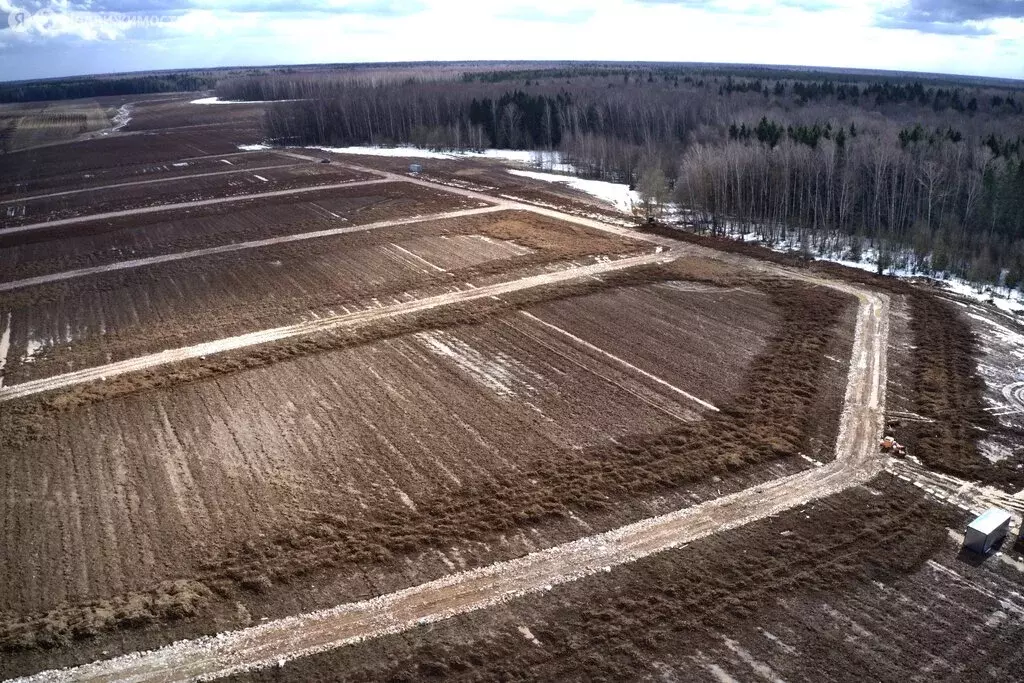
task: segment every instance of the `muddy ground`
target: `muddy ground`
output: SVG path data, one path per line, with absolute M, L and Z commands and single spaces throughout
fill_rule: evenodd
M 4 228 L 50 221 L 161 205 L 337 184 L 357 180 L 371 179 L 370 175 L 347 170 L 337 165 L 301 162 L 283 157 L 267 161 L 266 166 L 251 166 L 252 170 L 241 172 L 235 168 L 231 157 L 220 159 L 221 168 L 205 172 L 221 174 L 144 184 L 114 187 L 0 205 L 0 235 Z
M 651 407 L 649 399 L 638 404 L 657 420 L 643 430 L 635 432 L 634 417 L 622 423 L 625 433 L 609 442 L 606 435 L 586 446 L 587 419 L 575 406 L 594 405 L 607 406 L 596 423 L 616 424 L 616 417 L 606 409 L 637 400 L 635 388 L 607 384 L 616 391 L 628 391 L 621 400 L 592 394 L 604 382 L 564 386 L 572 410 L 556 420 L 583 430 L 573 438 L 579 442 L 568 448 L 553 442 L 542 448 L 539 442 L 517 445 L 503 457 L 515 465 L 507 474 L 489 470 L 487 478 L 456 484 L 434 465 L 403 465 L 394 460 L 392 474 L 434 471 L 445 486 L 432 495 L 409 484 L 399 487 L 408 499 L 395 493 L 383 498 L 376 494 L 362 500 L 370 507 L 353 517 L 330 512 L 302 513 L 305 504 L 295 505 L 296 512 L 277 516 L 277 531 L 266 527 L 236 549 L 230 542 L 218 549 L 214 541 L 197 554 L 211 558 L 207 562 L 176 573 L 163 563 L 195 554 L 157 552 L 160 541 L 184 532 L 187 539 L 210 538 L 202 533 L 185 534 L 186 525 L 180 526 L 181 511 L 203 509 L 191 503 L 181 506 L 169 499 L 166 511 L 149 517 L 171 531 L 142 535 L 150 540 L 140 547 L 138 537 L 129 547 L 111 537 L 107 543 L 72 544 L 82 550 L 137 547 L 144 552 L 140 566 L 145 567 L 145 547 L 150 547 L 152 578 L 192 576 L 186 586 L 166 585 L 118 597 L 109 590 L 127 580 L 142 577 L 137 559 L 132 572 L 77 574 L 87 591 L 108 590 L 102 601 L 90 607 L 74 600 L 47 616 L 31 617 L 28 622 L 9 621 L 4 633 L 6 647 L 15 649 L 11 659 L 28 667 L 42 655 L 53 661 L 72 661 L 97 647 L 121 649 L 131 643 L 153 643 L 155 639 L 217 629 L 236 623 L 237 603 L 242 602 L 248 615 L 273 616 L 369 595 L 448 573 L 455 566 L 471 566 L 521 554 L 529 549 L 574 538 L 581 533 L 581 523 L 586 530 L 606 528 L 694 501 L 679 497 L 689 488 L 713 497 L 728 487 L 734 473 L 740 473 L 739 481 L 750 482 L 746 472 L 781 459 L 798 460 L 817 426 L 815 418 L 837 411 L 834 388 L 825 403 L 817 379 L 830 365 L 822 351 L 836 339 L 839 324 L 852 304 L 828 292 L 779 283 L 762 285 L 766 294 L 783 316 L 763 351 L 753 358 L 751 369 L 738 396 L 723 401 L 723 411 L 696 422 L 657 423 L 668 415 Z M 96 418 L 82 419 L 96 410 L 113 411 L 123 435 L 117 440 L 132 469 L 120 475 L 84 468 L 92 472 L 86 490 L 104 490 L 105 484 L 126 486 L 135 470 L 149 478 L 157 471 L 140 461 L 141 454 L 154 451 L 123 431 L 132 424 L 149 424 L 154 417 L 129 417 L 124 411 L 130 403 L 154 409 L 154 393 L 144 393 L 100 403 L 82 413 L 82 407 L 57 419 L 109 433 Z M 173 486 L 159 485 L 157 491 L 197 492 L 212 484 L 222 512 L 206 515 L 209 525 L 224 513 L 229 480 L 220 479 L 216 484 L 194 471 L 196 447 L 208 438 L 173 436 L 178 418 L 166 411 L 201 387 L 216 388 L 222 381 L 212 384 L 205 383 L 173 391 L 163 409 L 166 417 L 155 416 L 165 427 L 165 435 L 155 434 L 165 454 L 153 463 L 170 463 L 169 452 L 177 452 L 190 477 Z M 273 408 L 274 400 L 251 384 L 258 375 L 246 372 L 235 375 L 247 392 L 255 390 L 270 413 L 294 420 L 292 428 L 270 427 L 268 433 L 282 434 L 286 451 L 304 452 L 316 462 L 331 462 L 324 457 L 343 440 L 331 438 L 315 449 L 297 428 L 304 423 L 301 410 L 282 413 Z M 106 624 L 148 624 L 161 623 L 161 628 L 140 628 L 137 639 L 119 636 L 120 647 L 109 638 L 89 639 L 80 646 L 34 654 L 31 649 L 48 643 L 57 644 L 103 632 Z M 464 367 L 475 367 L 472 343 L 460 345 L 458 330 L 446 333 L 453 336 L 426 336 L 427 345 L 448 358 L 454 352 Z M 252 480 L 233 478 L 246 505 L 233 511 L 252 524 L 270 521 L 270 508 L 253 498 Z M 274 481 L 288 481 L 273 456 L 263 464 L 275 475 L 266 479 L 279 502 L 295 498 L 296 493 L 314 491 L 320 500 L 328 501 L 324 490 L 316 490 L 307 482 L 283 489 Z M 485 373 L 477 380 L 460 380 L 459 387 L 477 386 L 500 402 L 502 387 L 493 385 L 494 373 Z M 542 426 L 551 407 L 540 395 L 520 406 Z M 147 500 L 133 484 L 121 494 L 104 495 L 102 500 L 129 502 L 122 512 L 132 518 L 131 501 Z M 194 422 L 200 415 L 215 415 L 224 408 L 211 413 L 209 400 L 202 400 L 184 421 L 197 426 L 210 419 Z M 75 453 L 76 460 L 87 461 L 91 458 L 71 444 L 89 444 L 90 440 L 69 438 L 67 447 L 55 450 Z M 110 519 L 107 532 L 100 525 L 91 533 L 111 533 L 120 528 L 108 504 L 99 519 Z M 570 381 L 574 371 L 563 357 L 554 362 L 561 382 Z M 522 427 L 497 430 L 469 428 L 466 433 L 524 435 Z M 251 403 L 216 389 L 224 406 Z M 17 600 L 37 601 L 52 591 L 21 592 Z M 245 414 L 233 411 L 220 418 L 226 426 L 245 419 Z M 407 370 L 391 372 L 381 368 L 376 370 L 387 386 L 387 378 L 409 375 Z M 320 385 L 320 392 L 330 387 L 356 387 L 358 383 L 328 381 Z M 73 552 L 71 566 L 80 567 L 95 564 Z M 361 398 L 361 413 L 384 415 L 365 402 L 369 396 Z M 25 483 L 39 479 L 33 475 L 27 479 L 17 474 L 27 462 L 7 474 Z M 97 567 L 116 568 L 108 549 Z M 472 468 L 453 465 L 447 468 L 457 479 Z M 673 292 L 691 299 L 707 298 L 707 292 Z M 295 365 L 277 363 L 266 372 L 279 373 Z M 577 359 L 576 367 L 599 360 L 585 354 Z M 351 441 L 354 445 L 374 442 L 370 433 Z M 36 443 L 27 447 L 34 453 L 55 452 Z M 313 596 L 298 587 L 307 583 L 320 587 Z M 736 348 L 731 339 L 718 338 L 723 350 Z M 845 371 L 835 372 L 834 386 L 843 386 Z M 258 446 L 259 452 L 282 453 L 280 447 Z M 330 365 L 304 375 L 324 377 Z M 709 491 L 705 483 L 714 477 L 723 483 Z M 49 507 L 44 499 L 28 507 L 41 511 Z M 379 478 L 381 465 L 364 465 Z M 468 401 L 477 412 L 484 403 L 479 399 Z M 436 553 L 439 548 L 454 548 L 448 557 Z M 661 396 L 662 407 L 679 397 Z M 218 458 L 210 463 L 222 467 L 231 461 Z M 303 392 L 287 400 L 296 405 L 296 398 L 309 392 L 308 384 Z M 554 316 L 551 310 L 535 309 L 538 315 Z M 642 352 L 631 357 L 638 363 L 645 363 Z M 437 418 L 425 418 L 424 425 L 437 425 Z M 67 468 L 54 461 L 54 474 Z M 432 427 L 419 438 L 426 439 L 437 430 Z M 12 570 L 24 565 L 24 559 L 9 565 Z M 249 479 L 259 472 L 246 465 Z M 507 386 L 518 386 L 513 372 Z M 434 395 L 456 395 L 453 388 Z M 258 441 L 240 451 L 250 454 Z M 231 443 L 230 428 L 221 444 Z M 596 403 L 585 403 L 581 390 Z M 47 434 L 60 434 L 63 430 L 46 429 Z M 599 373 L 607 375 L 615 368 L 606 367 Z M 342 499 L 357 500 L 349 491 Z M 144 519 L 135 514 L 135 528 Z M 748 311 L 741 318 L 751 320 L 754 316 Z M 53 549 L 60 554 L 62 544 L 57 542 Z M 425 337 L 414 337 L 422 348 Z M 458 372 L 461 364 L 454 362 L 451 367 Z M 730 307 L 717 307 L 726 315 Z M 181 625 L 166 627 L 167 620 Z M 374 362 L 353 365 L 379 366 Z M 309 360 L 328 358 L 318 354 Z M 586 335 L 585 326 L 575 328 Z M 290 384 L 274 381 L 273 386 Z
M 1023 404 L 1002 394 L 1005 388 L 1021 380 L 1017 362 L 1024 339 L 1024 326 L 1010 316 L 940 292 L 928 285 L 916 284 L 824 262 L 808 262 L 795 255 L 778 253 L 753 244 L 666 228 L 648 226 L 643 229 L 675 237 L 688 242 L 869 285 L 897 297 L 901 329 L 906 330 L 903 342 L 896 342 L 892 381 L 897 390 L 894 401 L 889 407 L 889 428 L 927 468 L 976 483 L 994 486 L 1014 495 L 1024 489 L 1024 451 L 1019 448 L 1024 427 L 1021 422 Z
M 964 520 L 950 509 L 922 499 L 916 489 L 884 475 L 870 483 L 788 513 L 670 551 L 492 609 L 237 678 L 252 681 L 305 680 L 628 680 L 647 679 L 715 681 L 737 680 L 860 681 L 1014 679 L 1024 657 L 1020 650 L 1022 602 L 1013 594 L 1020 571 L 994 559 L 979 565 L 962 559 L 947 527 L 959 527 Z
M 393 183 L 313 191 L 308 193 L 241 201 L 186 210 L 153 213 L 28 232 L 6 237 L 0 232 L 0 279 L 9 281 L 146 257 L 294 234 L 362 225 L 379 221 L 479 207 L 480 202 L 423 188 L 413 188 Z
M 175 162 L 192 157 L 238 153 L 238 145 L 254 142 L 253 135 L 228 128 L 199 128 L 129 134 L 14 152 L 5 155 L 5 162 L 0 169 L 0 185 L 6 188 L 17 187 L 19 192 L 36 192 L 54 187 L 53 178 L 69 178 L 117 168 L 127 160 L 134 164 Z
M 163 350 L 336 313 L 361 310 L 459 288 L 504 281 L 576 263 L 649 251 L 649 245 L 617 238 L 525 212 L 503 212 L 363 232 L 182 261 L 61 282 L 47 287 L 33 287 L 0 297 L 0 321 L 7 320 L 10 344 L 3 376 L 9 384 Z M 369 221 L 381 214 L 369 206 L 364 218 Z M 391 204 L 377 197 L 382 211 Z
M 229 153 L 198 157 L 185 153 L 150 162 L 139 162 L 129 156 L 119 165 L 74 172 L 63 171 L 34 178 L 31 182 L 11 184 L 0 186 L 0 200 L 5 202 L 4 206 L 16 203 L 18 198 L 55 193 L 76 192 L 96 187 L 152 180 L 158 186 L 161 181 L 179 179 L 195 174 L 244 169 L 299 161 L 274 152 L 268 151 L 240 151 L 236 150 Z M 231 162 L 231 167 L 224 163 L 225 158 Z
M 0 677 L 71 664 L 377 595 L 708 500 L 831 459 L 848 368 L 855 303 L 849 297 L 736 265 L 686 258 L 672 264 L 439 309 L 309 338 L 252 348 L 3 404 L 0 414 L 4 519 L 0 574 Z M 956 556 L 962 513 L 923 499 L 916 490 L 884 475 L 865 487 L 496 609 L 299 662 L 255 677 L 293 680 L 467 678 L 617 680 L 625 678 L 851 680 L 1014 678 L 1024 607 L 1012 593 L 1019 577 L 1009 563 Z M 13 371 L 23 378 L 175 341 L 175 328 L 197 336 L 225 315 L 234 331 L 262 321 L 257 306 L 282 317 L 361 300 L 398 282 L 408 291 L 432 268 L 379 283 L 372 272 L 349 267 L 323 292 L 315 286 L 341 262 L 366 264 L 397 243 L 420 259 L 480 281 L 508 277 L 509 264 L 556 255 L 571 262 L 601 252 L 598 239 L 583 230 L 514 221 L 497 230 L 489 215 L 444 228 L 447 239 L 487 237 L 533 250 L 507 257 L 478 242 L 448 249 L 408 228 L 363 237 L 279 249 L 275 256 L 158 267 L 8 294 L 2 310 L 23 310 L 18 329 L 43 328 L 55 351 Z M 889 417 L 915 452 L 928 449 L 930 466 L 1011 484 L 1013 472 L 986 459 L 974 441 L 1003 423 L 990 417 L 973 360 L 987 348 L 948 304 L 903 284 L 814 264 L 808 267 L 879 287 L 894 297 L 889 391 L 897 398 Z M 253 139 L 254 106 L 236 110 L 234 131 L 203 111 L 155 98 L 137 108 L 137 146 L 120 139 L 66 146 L 70 163 L 48 148 L 22 153 L 0 176 L 31 188 L 63 188 L 98 180 L 172 172 L 185 156 L 219 154 Z M 335 200 L 260 204 L 234 225 L 229 214 L 106 225 L 4 250 L 26 274 L 123 259 L 125 247 L 146 255 L 332 224 L 327 213 L 349 218 L 374 205 L 335 190 Z M 429 162 L 425 175 L 455 185 L 561 206 L 580 214 L 600 212 L 571 191 L 517 178 L 489 162 Z M 798 266 L 800 261 L 743 245 L 672 232 L 698 244 Z M 382 208 L 387 215 L 409 215 L 435 199 L 405 185 L 391 199 L 414 204 Z M 408 161 L 375 159 L 371 166 L 404 172 Z M 138 164 L 110 163 L 114 151 Z M 388 184 L 359 197 L 387 196 Z M 117 336 L 100 330 L 114 317 Z M 927 418 L 908 425 L 903 412 Z M 26 351 L 32 333 L 17 332 Z

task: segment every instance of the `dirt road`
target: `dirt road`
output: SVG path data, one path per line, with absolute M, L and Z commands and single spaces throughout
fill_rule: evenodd
M 565 282 L 645 265 L 670 262 L 675 256 L 659 252 L 645 255 L 581 266 L 466 290 L 457 291 L 365 311 L 325 317 L 292 325 L 264 330 L 181 348 L 168 350 L 136 358 L 0 388 L 0 403 L 43 392 L 78 385 L 159 366 L 271 342 L 328 331 L 342 327 L 366 324 L 382 319 L 419 312 L 433 308 L 506 294 L 530 288 Z
M 293 234 L 272 238 L 227 244 L 218 246 L 117 262 L 105 265 L 84 268 L 0 283 L 0 293 L 87 276 L 149 266 L 200 257 L 234 252 L 314 239 L 337 236 L 345 234 L 467 216 L 471 216 L 506 210 L 501 206 L 487 206 L 485 207 L 381 221 L 360 225 Z
M 134 268 L 234 251 L 263 247 L 287 242 L 321 238 L 362 230 L 396 226 L 445 218 L 451 218 L 490 211 L 513 210 L 525 211 L 633 239 L 656 244 L 667 249 L 680 244 L 671 240 L 619 226 L 522 202 L 498 198 L 478 192 L 349 163 L 339 164 L 350 170 L 384 177 L 378 179 L 309 188 L 305 188 L 150 207 L 64 219 L 0 230 L 0 235 L 7 235 L 28 230 L 36 230 L 74 223 L 182 208 L 341 187 L 352 187 L 393 182 L 408 183 L 477 200 L 489 204 L 486 208 L 383 222 L 343 229 L 324 230 L 265 240 L 258 240 L 147 258 L 129 260 L 103 266 L 79 269 L 7 282 L 0 282 L 0 292 L 8 291 L 102 273 Z M 282 156 L 309 162 L 319 159 L 292 152 L 278 150 Z
M 842 284 L 821 282 L 856 294 L 860 300 L 841 429 L 837 438 L 836 459 L 832 463 L 695 506 L 501 563 L 458 574 L 370 600 L 278 620 L 247 629 L 178 643 L 158 650 L 136 653 L 71 669 L 41 673 L 24 681 L 175 681 L 216 678 L 243 671 L 272 666 L 288 660 L 401 631 L 491 606 L 524 594 L 549 590 L 552 586 L 584 577 L 728 529 L 737 527 L 864 482 L 881 470 L 883 462 L 877 453 L 877 439 L 884 425 L 889 298 Z
M 2 229 L 0 235 L 5 236 L 81 223 L 119 218 L 128 216 L 163 212 L 251 200 L 330 190 L 364 186 L 392 182 L 387 179 L 369 179 L 265 192 L 160 205 L 110 212 L 78 216 Z
M 44 194 L 22 196 L 12 199 L 0 199 L 0 204 L 17 204 L 89 192 L 104 191 L 115 189 L 152 184 L 162 184 L 185 180 L 192 180 L 199 178 L 248 173 L 286 168 L 291 168 L 302 165 L 298 163 L 285 163 L 281 164 L 249 168 L 239 168 L 231 170 L 201 173 L 188 175 L 175 176 L 164 178 L 154 178 L 146 180 L 125 182 L 107 185 L 81 188 Z

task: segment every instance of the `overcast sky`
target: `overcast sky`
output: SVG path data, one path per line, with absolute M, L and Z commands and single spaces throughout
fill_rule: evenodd
M 193 67 L 333 62 L 512 59 L 678 61 L 757 63 L 872 68 L 1024 78 L 1024 0 L 530 0 L 0 0 L 0 81 L 79 74 Z

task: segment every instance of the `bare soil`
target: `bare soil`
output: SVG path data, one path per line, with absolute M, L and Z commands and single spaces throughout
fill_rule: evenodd
M 119 262 L 125 260 L 279 236 L 370 223 L 391 218 L 430 214 L 478 206 L 477 202 L 434 191 L 391 184 L 375 184 L 368 186 L 316 191 L 296 196 L 284 196 L 202 207 L 196 210 L 160 213 L 66 226 L 10 236 L 6 240 L 0 232 L 0 279 L 6 281 Z
M 257 604 L 278 605 L 284 613 L 295 608 L 295 591 L 300 584 L 322 585 L 325 577 L 361 576 L 373 579 L 370 584 L 349 582 L 317 596 L 329 604 L 375 592 L 372 586 L 394 583 L 394 571 L 408 558 L 435 548 L 462 547 L 463 560 L 487 561 L 501 555 L 505 547 L 517 554 L 522 544 L 498 541 L 544 525 L 563 526 L 575 516 L 606 527 L 621 524 L 639 500 L 672 493 L 680 488 L 799 452 L 809 432 L 810 408 L 818 397 L 817 380 L 827 361 L 821 357 L 849 303 L 833 293 L 785 283 L 766 287 L 766 292 L 784 319 L 755 360 L 741 394 L 704 421 L 679 423 L 654 434 L 625 435 L 605 445 L 550 449 L 537 443 L 520 450 L 513 470 L 488 472 L 488 477 L 430 495 L 407 484 L 409 502 L 398 496 L 386 504 L 378 495 L 363 502 L 374 503 L 354 517 L 328 513 L 283 515 L 277 519 L 287 531 L 252 534 L 243 546 L 214 548 L 215 542 L 196 553 L 211 559 L 189 573 L 216 595 L 213 605 L 233 605 L 239 598 L 251 602 L 246 610 L 256 614 Z M 173 412 L 160 419 L 173 430 L 149 436 L 163 441 L 161 462 L 170 462 L 167 447 L 172 446 L 190 479 L 175 475 L 176 485 L 160 485 L 156 491 L 205 496 L 203 490 L 217 491 L 218 505 L 207 515 L 212 521 L 227 510 L 229 486 L 239 486 L 247 505 L 241 508 L 247 525 L 267 523 L 269 509 L 252 496 L 255 471 L 235 483 L 208 481 L 193 470 L 195 447 L 203 442 L 176 431 L 205 414 L 204 423 L 220 412 L 211 412 L 205 399 L 194 406 L 180 428 Z M 4 638 L 7 648 L 67 643 L 77 623 L 81 632 L 96 632 L 122 622 L 115 616 L 96 626 L 96 608 L 71 602 L 47 614 L 9 622 Z M 156 470 L 138 457 L 153 451 L 125 433 L 120 439 L 127 463 L 150 478 Z M 107 585 L 105 602 L 118 599 L 108 591 L 127 580 L 142 579 L 145 556 L 133 565 L 133 573 L 92 574 L 95 587 Z M 93 407 L 116 416 L 122 432 L 129 424 L 150 424 L 154 417 L 128 417 L 126 398 Z M 35 466 L 43 466 L 43 453 L 71 452 L 84 465 L 90 458 L 73 444 L 88 444 L 90 439 L 71 439 L 60 449 L 29 446 Z M 183 530 L 177 521 L 184 512 L 204 509 L 190 503 L 176 506 L 170 498 L 165 511 L 150 518 Z M 288 482 L 272 454 L 283 452 L 277 446 L 253 443 L 242 450 L 247 453 L 266 453 L 275 476 L 265 481 Z M 278 425 L 265 432 L 296 441 L 285 449 L 303 453 L 312 447 L 306 436 Z M 179 389 L 164 402 L 149 394 L 138 405 L 168 412 L 185 397 Z M 155 552 L 160 534 L 146 534 L 151 555 L 160 564 L 191 555 Z M 109 433 L 109 429 L 79 411 L 69 415 L 71 422 Z M 388 474 L 437 471 L 395 461 Z M 18 592 L 16 600 L 39 600 L 43 595 L 60 596 L 62 592 Z M 131 547 L 122 542 L 81 545 L 81 550 Z M 252 404 L 248 399 L 235 399 L 218 389 L 227 405 Z M 138 499 L 111 491 L 100 499 L 114 501 Z M 474 430 L 481 434 L 522 434 L 522 430 Z M 307 482 L 289 490 L 286 500 L 301 491 L 314 491 Z M 323 382 L 321 388 L 359 386 L 348 382 Z M 87 490 L 102 491 L 100 480 L 92 476 Z M 237 379 L 252 387 L 253 373 L 241 373 Z M 225 425 L 236 424 L 246 416 L 235 411 Z M 200 629 L 217 628 L 216 622 L 197 620 Z M 192 606 L 201 590 L 184 591 Z M 332 364 L 302 375 L 323 376 Z M 451 569 L 435 560 L 438 576 Z M 383 368 L 377 371 L 384 378 L 400 375 Z M 382 466 L 373 464 L 369 469 L 379 479 Z M 319 462 L 328 452 L 308 451 Z M 33 482 L 11 472 L 8 480 Z M 7 566 L 25 568 L 28 557 Z M 279 373 L 292 365 L 278 363 L 273 370 Z M 458 478 L 468 467 L 449 469 Z M 99 566 L 114 567 L 108 554 Z M 208 538 L 194 530 L 187 539 Z M 411 581 L 422 579 L 422 572 L 406 576 Z M 371 443 L 370 434 L 352 443 Z M 145 618 L 161 623 L 164 617 L 151 615 Z M 70 566 L 90 566 L 79 558 Z M 291 413 L 300 425 L 302 410 Z M 596 397 L 599 405 L 613 405 L 608 400 Z M 111 517 L 110 532 L 120 528 Z M 180 628 L 160 633 L 181 635 Z M 373 410 L 363 397 L 363 411 Z M 154 596 L 152 588 L 136 594 Z M 51 625 L 67 623 L 67 631 Z M 326 496 L 325 490 L 315 490 L 316 496 Z M 375 362 L 352 364 L 375 367 Z M 148 604 L 141 597 L 132 604 Z M 122 512 L 133 519 L 130 507 Z M 259 516 L 245 511 L 260 510 Z
M 81 176 L 117 168 L 127 159 L 133 164 L 167 163 L 193 157 L 237 153 L 239 144 L 256 142 L 251 134 L 227 128 L 198 128 L 114 136 L 72 143 L 15 151 L 4 156 L 4 163 L 0 169 L 0 187 L 17 188 L 17 192 L 36 192 L 41 189 L 53 187 L 52 178 Z
M 109 212 L 274 191 L 329 185 L 355 180 L 371 179 L 369 175 L 353 172 L 336 165 L 301 163 L 279 157 L 268 161 L 267 168 L 256 166 L 249 172 L 210 175 L 164 182 L 122 186 L 20 202 L 15 206 L 0 207 L 0 236 L 4 228 Z M 231 158 L 221 159 L 222 168 L 216 171 L 235 171 Z M 5 213 L 13 210 L 15 217 L 5 217 Z
M 898 401 L 891 407 L 911 414 L 889 416 L 890 429 L 926 467 L 961 478 L 997 487 L 1012 493 L 1024 490 L 1024 450 L 994 462 L 983 455 L 978 446 L 980 437 L 995 438 L 1007 443 L 1017 443 L 1022 432 L 1020 424 L 994 419 L 985 400 L 985 382 L 978 368 L 983 354 L 978 335 L 961 304 L 925 285 L 920 285 L 820 261 L 808 262 L 795 255 L 781 254 L 750 243 L 696 234 L 661 226 L 644 226 L 645 230 L 678 238 L 687 242 L 866 284 L 899 297 L 905 312 L 908 335 L 896 355 L 906 362 L 893 362 Z
M 291 662 L 285 666 L 236 677 L 248 681 L 311 680 L 632 680 L 648 678 L 695 680 L 899 680 L 919 675 L 922 659 L 931 663 L 931 677 L 952 677 L 993 664 L 988 673 L 1006 681 L 1023 658 L 1006 647 L 1013 639 L 985 622 L 1000 602 L 977 594 L 928 563 L 934 556 L 944 567 L 952 561 L 946 527 L 959 524 L 960 516 L 922 498 L 914 488 L 882 475 L 866 487 L 858 487 L 785 514 L 695 542 L 540 594 L 521 598 L 503 607 L 463 616 L 406 633 Z M 986 650 L 961 646 L 953 657 L 948 648 L 961 641 L 967 622 L 999 638 Z M 978 573 L 953 561 L 954 570 L 969 576 Z M 951 633 L 949 623 L 962 625 Z
M 172 348 L 296 322 L 301 319 L 369 308 L 473 284 L 477 285 L 524 276 L 566 262 L 636 253 L 648 247 L 528 213 L 504 212 L 350 234 L 89 277 L 0 296 L 0 311 L 9 311 L 11 323 L 9 360 L 3 377 L 10 384 Z
M 299 163 L 296 159 L 290 158 L 273 151 L 258 151 L 242 152 L 237 149 L 230 153 L 197 157 L 187 152 L 161 160 L 146 162 L 137 162 L 131 157 L 126 158 L 120 165 L 73 172 L 54 169 L 53 174 L 38 177 L 28 182 L 0 186 L 0 197 L 5 207 L 17 203 L 23 198 L 55 193 L 74 192 L 126 183 L 148 181 L 157 186 L 164 180 L 172 180 L 192 175 L 226 171 L 239 171 L 250 168 L 286 163 Z M 230 165 L 224 163 L 224 159 L 231 161 Z

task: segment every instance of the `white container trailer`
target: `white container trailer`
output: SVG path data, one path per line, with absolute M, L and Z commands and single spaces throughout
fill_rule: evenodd
M 1010 512 L 994 508 L 988 510 L 970 523 L 967 528 L 964 541 L 965 548 L 980 553 L 987 553 L 991 548 L 1008 534 L 1011 518 Z

